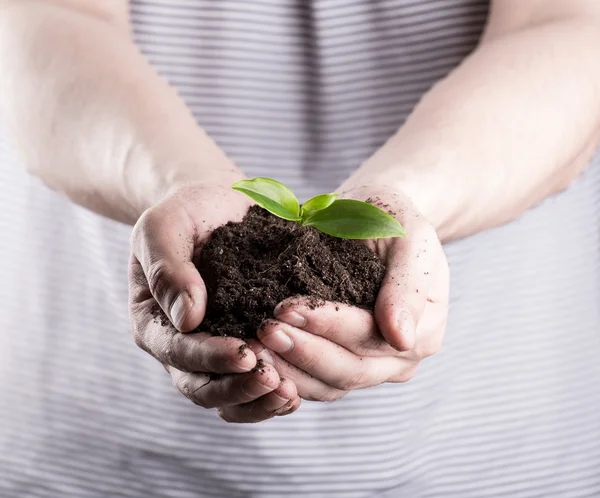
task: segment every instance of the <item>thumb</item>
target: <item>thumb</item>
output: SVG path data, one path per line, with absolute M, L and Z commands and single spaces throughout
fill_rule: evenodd
M 386 274 L 378 295 L 375 308 L 375 317 L 379 330 L 390 345 L 400 351 L 407 351 L 415 348 L 417 326 L 425 308 L 430 285 L 428 270 L 430 258 L 423 249 L 412 241 L 417 238 L 413 232 L 412 239 L 410 234 L 406 238 L 393 240 L 389 251 Z
M 132 254 L 143 270 L 136 278 L 143 280 L 138 286 L 147 290 L 136 298 L 141 300 L 153 297 L 177 329 L 182 332 L 192 331 L 200 324 L 204 316 L 207 297 L 205 285 L 193 262 L 194 249 L 199 236 L 197 227 L 182 204 L 171 199 L 149 209 L 140 218 L 134 228 L 132 238 Z

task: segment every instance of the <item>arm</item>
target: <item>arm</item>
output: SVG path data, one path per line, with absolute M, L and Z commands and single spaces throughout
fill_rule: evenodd
M 347 197 L 377 198 L 396 213 L 409 235 L 404 239 L 382 240 L 372 245 L 386 264 L 386 274 L 378 296 L 374 314 L 333 304 L 315 308 L 293 300 L 275 310 L 278 321 L 259 330 L 259 338 L 272 352 L 277 370 L 295 382 L 299 392 L 304 398 L 328 400 L 339 398 L 349 390 L 372 386 L 384 382 L 402 382 L 411 378 L 423 358 L 440 350 L 448 311 L 449 274 L 445 255 L 435 233 L 446 240 L 464 236 L 511 220 L 537 202 L 567 186 L 582 171 L 592 155 L 600 130 L 600 3 L 595 0 L 495 0 L 487 30 L 478 48 L 454 71 L 426 94 L 403 127 L 341 187 Z M 309 376 L 293 375 L 296 368 L 305 371 Z M 411 199 L 423 216 L 416 212 L 407 197 Z
M 272 366 L 253 371 L 261 348 L 244 350 L 242 340 L 212 336 L 204 333 L 186 334 L 201 323 L 207 298 L 205 286 L 191 259 L 214 227 L 243 217 L 249 204 L 230 188 L 231 182 L 244 176 L 201 129 L 174 90 L 155 73 L 130 40 L 126 0 L 0 0 L 0 116 L 29 171 L 79 204 L 120 221 L 135 223 L 130 262 L 130 313 L 132 333 L 137 344 L 166 367 L 176 387 L 194 402 L 205 407 L 218 407 L 223 418 L 237 422 L 254 422 L 295 411 L 300 403 L 294 383 L 281 379 Z M 170 320 L 156 319 L 158 306 Z
M 594 0 L 537 0 L 525 2 L 518 0 L 496 0 L 493 4 L 489 24 L 479 47 L 456 69 L 426 94 L 402 128 L 345 183 L 344 188 L 365 184 L 393 185 L 411 197 L 416 206 L 434 225 L 443 241 L 458 238 L 510 221 L 541 200 L 567 187 L 587 165 L 600 138 L 600 3 Z
M 0 117 L 26 168 L 52 188 L 66 195 L 79 204 L 120 221 L 133 223 L 145 209 L 153 205 L 175 186 L 191 182 L 230 184 L 243 175 L 201 129 L 174 89 L 156 73 L 134 45 L 129 33 L 128 0 L 0 0 Z

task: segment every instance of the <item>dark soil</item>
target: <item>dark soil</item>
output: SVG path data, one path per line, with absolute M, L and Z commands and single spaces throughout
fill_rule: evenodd
M 310 296 L 310 301 L 314 307 L 324 301 L 334 301 L 372 310 L 385 272 L 385 266 L 367 246 L 359 241 L 335 238 L 308 227 L 281 219 L 254 205 L 241 222 L 227 224 L 214 230 L 211 240 L 202 249 L 200 261 L 196 263 L 208 289 L 208 304 L 205 318 L 199 329 L 218 335 L 246 338 L 256 337 L 256 331 L 264 319 L 272 317 L 275 306 L 286 298 L 298 295 Z

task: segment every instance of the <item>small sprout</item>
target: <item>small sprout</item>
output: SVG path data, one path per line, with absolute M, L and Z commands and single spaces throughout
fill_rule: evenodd
M 235 183 L 232 188 L 241 192 L 247 195 L 251 198 L 261 207 L 281 218 L 292 221 L 301 221 L 299 201 L 291 190 L 287 186 L 273 179 L 259 177 L 252 180 L 243 180 Z
M 314 197 L 310 199 L 301 206 L 301 218 L 304 219 L 314 213 L 321 210 L 328 208 L 337 199 L 338 195 L 337 193 L 330 193 L 328 194 L 321 194 Z
M 321 194 L 308 200 L 301 207 L 295 195 L 287 186 L 273 179 L 259 177 L 251 180 L 243 180 L 235 183 L 232 188 L 249 196 L 260 206 L 276 216 L 291 221 L 296 221 L 302 225 L 314 227 L 322 232 L 339 238 L 360 239 L 370 239 L 394 237 L 404 237 L 406 233 L 398 220 L 386 212 L 371 204 L 362 201 L 347 199 L 338 199 L 337 193 Z

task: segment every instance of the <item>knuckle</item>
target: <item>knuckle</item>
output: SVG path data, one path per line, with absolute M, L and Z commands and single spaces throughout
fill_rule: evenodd
M 158 223 L 162 218 L 160 206 L 156 205 L 144 211 L 136 223 L 137 233 L 141 234 L 145 234 L 153 229 Z
M 332 317 L 326 315 L 322 317 L 318 316 L 313 319 L 315 329 L 320 330 L 323 337 L 331 337 L 336 335 L 336 331 L 345 329 L 346 324 L 343 319 L 339 317 L 339 314 Z
M 316 369 L 319 365 L 321 361 L 319 357 L 313 354 L 309 354 L 309 353 L 305 351 L 300 351 L 297 355 L 294 362 L 296 365 L 304 370 L 310 371 Z
M 158 299 L 164 295 L 168 287 L 168 282 L 170 275 L 167 266 L 163 260 L 158 260 L 150 265 L 146 273 L 146 277 L 151 294 Z
M 357 345 L 355 353 L 361 356 L 372 356 L 374 352 L 387 352 L 390 348 L 389 344 L 381 337 L 376 337 L 370 334 L 363 338 L 362 338 L 358 345 Z
M 341 378 L 334 383 L 334 387 L 342 391 L 349 391 L 369 386 L 369 377 L 363 368 L 358 369 L 350 375 L 345 376 Z
M 147 286 L 147 281 L 138 259 L 136 255 L 132 255 L 129 262 L 128 269 L 128 283 L 130 291 L 129 300 L 129 304 L 131 308 L 136 303 L 139 298 L 139 296 Z
M 192 374 L 182 373 L 172 374 L 173 383 L 180 392 L 193 403 L 204 408 L 211 408 L 215 407 L 211 405 L 208 398 L 200 395 L 203 387 L 204 387 L 210 382 L 210 378 L 202 376 L 198 378 Z
M 134 226 L 131 236 L 131 244 L 133 248 L 139 247 L 142 240 L 150 233 L 160 217 L 158 211 L 157 207 L 153 207 L 143 212 Z
M 181 333 L 176 331 L 170 338 L 167 344 L 163 349 L 162 358 L 165 362 L 181 370 L 186 371 L 188 368 L 185 359 L 185 349 L 183 343 L 186 337 Z
M 357 381 L 355 376 L 347 376 L 349 377 L 344 377 L 332 383 L 333 387 L 340 390 L 348 391 L 352 390 L 357 389 Z
M 190 376 L 181 372 L 172 372 L 171 375 L 174 386 L 185 396 L 189 398 L 190 396 Z
M 138 247 L 140 239 L 143 237 L 144 231 L 144 226 L 147 215 L 147 211 L 142 213 L 133 227 L 130 237 L 130 245 L 134 254 L 136 253 L 136 248 Z
M 416 356 L 422 359 L 432 356 L 441 351 L 442 345 L 441 341 L 432 339 L 424 342 L 424 344 L 420 345 L 416 348 Z
M 410 381 L 416 374 L 418 367 L 414 366 L 409 368 L 402 371 L 391 380 L 390 382 L 397 383 L 404 383 Z
M 150 350 L 148 346 L 145 338 L 144 329 L 137 324 L 135 320 L 132 320 L 130 328 L 130 332 L 134 342 L 137 347 L 141 349 L 147 353 L 150 353 Z

